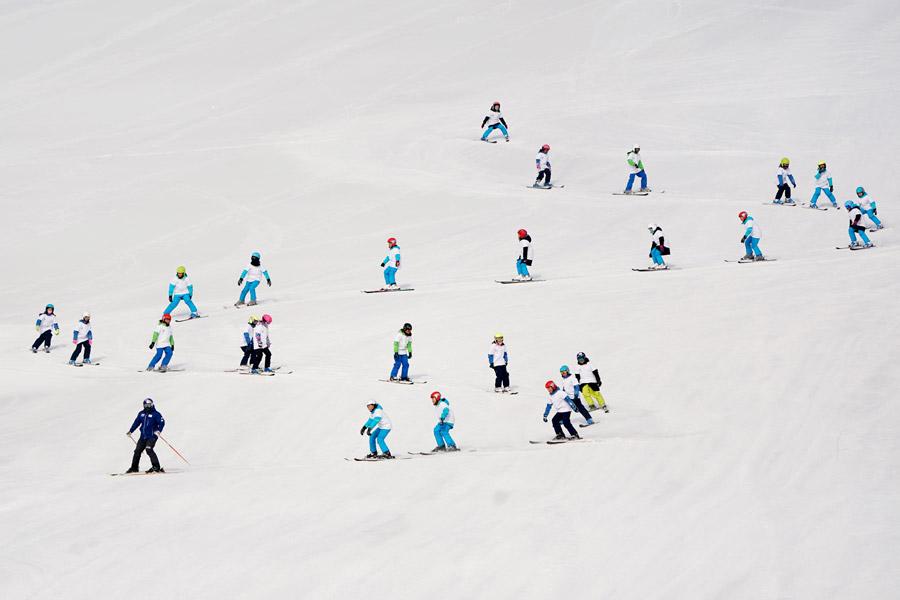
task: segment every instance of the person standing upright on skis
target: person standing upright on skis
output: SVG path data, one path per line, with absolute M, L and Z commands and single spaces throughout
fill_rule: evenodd
M 816 186 L 812 197 L 809 204 L 811 208 L 817 208 L 817 202 L 820 194 L 824 193 L 831 202 L 832 206 L 837 209 L 838 205 L 833 192 L 833 179 L 827 171 L 827 166 L 825 161 L 820 161 L 817 166 L 817 171 L 814 177 L 816 181 Z
M 742 260 L 750 260 L 763 261 L 765 259 L 758 245 L 761 238 L 761 232 L 754 220 L 746 211 L 741 211 L 738 215 L 744 229 L 741 241 L 745 247 L 745 254 Z
M 532 187 L 541 187 L 548 188 L 552 187 L 551 180 L 551 165 L 549 157 L 550 145 L 544 144 L 539 150 L 535 159 L 536 163 L 537 175 L 535 182 Z
M 495 101 L 492 105 L 490 111 L 484 118 L 481 127 L 483 128 L 487 127 L 484 131 L 481 140 L 486 142 L 493 131 L 499 129 L 504 136 L 506 141 L 509 142 L 509 137 L 508 126 L 500 111 L 500 101 Z
M 520 245 L 520 253 L 517 259 L 516 265 L 517 271 L 517 277 L 514 279 L 525 280 L 532 280 L 528 267 L 533 264 L 533 252 L 531 247 L 532 239 L 526 229 L 519 229 L 517 234 Z
M 384 289 L 399 289 L 396 280 L 396 274 L 401 265 L 401 255 L 399 246 L 396 238 L 390 237 L 387 241 L 388 250 L 386 255 L 381 262 L 385 284 Z
M 507 349 L 504 342 L 504 337 L 502 333 L 496 333 L 493 342 L 490 347 L 488 354 L 489 367 L 494 371 L 495 379 L 495 392 L 509 392 L 510 383 L 507 369 L 509 360 Z
M 68 363 L 70 365 L 76 365 L 76 360 L 83 349 L 84 355 L 83 363 L 88 364 L 92 363 L 90 357 L 93 338 L 91 322 L 91 316 L 89 312 L 85 312 L 80 320 L 75 325 L 73 333 L 73 343 L 76 346 L 72 354 Z
M 393 351 L 394 363 L 390 375 L 389 381 L 398 381 L 397 376 L 399 371 L 399 381 L 406 382 L 411 381 L 408 375 L 409 367 L 409 361 L 412 357 L 412 325 L 409 323 L 405 323 L 395 336 L 393 343 Z
M 127 434 L 129 438 L 135 430 L 140 429 L 140 436 L 136 444 L 131 465 L 126 473 L 139 473 L 139 462 L 142 454 L 145 450 L 151 461 L 151 467 L 146 473 L 164 473 L 154 449 L 158 438 L 165 426 L 165 419 L 156 409 L 152 398 L 146 398 L 143 402 L 143 410 L 139 412 Z
M 171 330 L 171 315 L 167 313 L 162 315 L 156 328 L 153 332 L 149 349 L 154 350 L 155 348 L 155 353 L 145 371 L 153 371 L 157 363 L 162 359 L 161 365 L 158 372 L 166 372 L 170 361 L 174 352 L 174 337 Z
M 39 336 L 34 342 L 31 349 L 33 353 L 37 353 L 41 344 L 44 344 L 44 352 L 50 353 L 51 339 L 52 335 L 58 335 L 60 330 L 57 321 L 55 313 L 55 308 L 53 304 L 47 304 L 44 311 L 38 315 L 35 325 L 36 331 L 39 331 Z
M 640 153 L 640 145 L 635 145 L 632 150 L 627 153 L 626 160 L 629 170 L 629 176 L 624 193 L 627 194 L 633 194 L 632 190 L 635 178 L 639 178 L 641 181 L 640 193 L 645 193 L 650 192 L 647 181 L 647 177 Z
M 267 270 L 261 264 L 261 256 L 259 252 L 253 252 L 250 261 L 250 266 L 245 268 L 241 273 L 238 282 L 238 286 L 244 286 L 241 292 L 239 299 L 234 306 L 237 307 L 244 305 L 246 296 L 250 295 L 249 307 L 257 304 L 256 289 L 264 277 L 268 286 L 272 287 L 272 282 Z
M 776 173 L 777 181 L 777 191 L 773 203 L 776 204 L 784 204 L 791 205 L 795 204 L 791 197 L 791 188 L 788 183 L 796 189 L 796 184 L 790 169 L 790 162 L 789 158 L 785 157 L 780 160 L 778 169 Z M 785 200 L 781 201 L 784 194 Z
M 176 276 L 171 281 L 168 288 L 168 294 L 169 304 L 162 313 L 171 314 L 178 305 L 183 301 L 188 307 L 190 311 L 190 318 L 195 318 L 199 316 L 198 310 L 192 300 L 194 288 L 187 274 L 185 266 L 179 266 L 176 271 Z

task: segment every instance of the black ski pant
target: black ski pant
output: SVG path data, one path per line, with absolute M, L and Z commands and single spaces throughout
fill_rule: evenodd
M 551 170 L 548 168 L 540 171 L 539 172 L 536 179 L 536 183 L 540 183 L 543 178 L 545 185 L 550 185 L 551 179 Z
M 251 345 L 246 345 L 241 347 L 243 352 L 243 356 L 239 366 L 246 366 L 250 360 L 253 355 L 253 349 Z
M 155 469 L 159 469 L 160 467 L 159 461 L 154 449 L 157 439 L 155 435 L 152 439 L 139 439 L 136 445 L 133 456 L 131 468 L 133 470 L 138 470 L 141 455 L 145 450 L 151 461 L 151 466 Z
M 791 199 L 791 189 L 788 183 L 784 183 L 778 186 L 778 190 L 775 197 L 776 200 L 780 200 L 783 194 L 787 199 Z
M 509 387 L 509 376 L 506 365 L 499 365 L 493 367 L 495 374 L 495 387 Z
M 552 425 L 556 435 L 563 435 L 563 426 L 570 433 L 570 437 L 578 435 L 576 430 L 571 423 L 570 418 L 571 413 L 568 411 L 564 412 L 557 412 L 552 419 Z
M 579 413 L 585 420 L 589 422 L 592 418 L 589 411 L 587 410 L 582 401 L 580 396 L 576 396 L 573 401 L 576 408 Z
M 69 360 L 75 361 L 78 357 L 81 352 L 82 348 L 84 349 L 84 359 L 90 359 L 91 349 L 90 340 L 87 340 L 78 344 L 77 344 Z
M 39 335 L 31 347 L 36 350 L 42 343 L 47 348 L 49 348 L 51 344 L 52 332 L 51 330 L 47 330 Z
M 258 369 L 262 360 L 263 355 L 265 355 L 265 363 L 264 368 L 268 369 L 271 365 L 271 351 L 267 348 L 260 349 L 253 350 L 252 368 Z

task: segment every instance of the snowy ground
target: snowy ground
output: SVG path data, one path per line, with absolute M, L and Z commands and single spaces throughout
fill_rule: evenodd
M 96 598 L 148 593 L 166 598 L 729 598 L 897 598 L 900 542 L 900 409 L 897 404 L 900 273 L 895 169 L 900 21 L 893 2 L 846 3 L 830 0 L 744 5 L 709 0 L 593 2 L 247 2 L 210 0 L 194 2 L 5 2 L 0 8 L 0 196 L 6 264 L 0 344 L 0 598 Z M 541 421 L 544 382 L 582 350 L 599 366 L 611 410 L 577 447 L 531 446 L 552 433 Z M 862 183 L 877 200 L 888 229 L 873 235 L 878 249 L 855 253 L 833 249 L 847 242 L 845 212 L 766 207 L 779 157 L 791 156 L 801 201 L 809 200 L 816 160 L 827 159 L 841 201 Z M 266 379 L 223 373 L 238 362 L 240 329 L 248 313 L 224 308 L 237 298 L 237 276 L 252 250 L 260 250 L 275 287 L 262 289 L 260 311 L 272 313 L 275 360 L 295 373 Z M 382 402 L 396 424 L 388 441 L 396 454 L 433 447 L 431 390 L 449 397 L 457 413 L 456 438 L 474 453 L 371 464 L 346 462 L 367 450 L 358 433 L 369 398 Z M 175 325 L 177 374 L 144 374 L 150 332 L 165 303 L 165 286 L 179 264 L 187 265 L 205 320 Z M 145 396 L 153 396 L 168 422 L 167 436 L 192 462 L 187 468 L 166 448 L 159 450 L 165 467 L 183 471 L 162 477 L 111 478 L 131 460 L 126 431 Z M 377 382 L 390 369 L 390 338 L 404 320 L 415 324 L 413 375 L 430 383 L 409 388 Z M 371 296 L 358 291 L 379 285 L 384 239 L 398 236 L 405 256 L 399 280 L 417 288 L 413 293 Z M 494 331 L 506 333 L 517 397 L 495 397 L 485 355 Z M 96 369 L 66 367 L 71 326 L 84 309 L 94 314 Z M 645 199 L 610 195 L 624 184 L 624 152 L 640 142 L 655 194 Z M 762 249 L 779 262 L 737 266 L 740 209 L 749 209 L 763 229 Z M 57 306 L 64 330 L 50 355 L 28 353 L 34 315 L 49 301 Z M 520 226 L 533 233 L 540 283 L 503 287 L 492 282 L 513 275 Z M 663 225 L 678 271 L 644 274 L 650 221 Z M 475 142 L 483 113 L 496 98 L 502 102 L 513 141 L 492 145 Z M 534 152 L 549 142 L 560 191 L 529 190 Z

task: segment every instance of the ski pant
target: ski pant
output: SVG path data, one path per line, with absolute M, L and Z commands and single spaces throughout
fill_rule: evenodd
M 833 194 L 829 188 L 823 188 L 817 187 L 814 192 L 812 197 L 810 201 L 810 206 L 815 206 L 821 193 L 825 194 L 831 202 L 833 206 L 837 207 L 837 202 Z M 787 197 L 790 197 L 789 193 Z
M 172 300 L 163 312 L 166 313 L 171 314 L 174 309 L 183 301 L 187 305 L 191 312 L 191 314 L 195 314 L 199 311 L 192 301 L 191 295 L 187 294 L 181 294 L 179 295 L 174 295 Z
M 791 189 L 789 183 L 783 183 L 778 186 L 775 198 L 776 201 L 780 201 L 783 194 L 787 200 L 791 200 Z
M 585 407 L 580 397 L 577 395 L 570 400 L 575 409 L 588 423 L 593 423 L 592 418 L 589 411 Z
M 847 229 L 852 243 L 857 243 L 857 233 L 862 240 L 864 244 L 871 244 L 870 240 L 867 235 L 865 227 L 858 227 L 851 226 Z
M 242 290 L 239 298 L 240 302 L 244 302 L 247 295 L 249 293 L 251 301 L 256 301 L 256 288 L 259 286 L 260 282 L 259 280 L 255 281 L 251 281 L 245 282 L 244 287 Z
M 745 255 L 749 257 L 750 256 L 762 256 L 762 253 L 758 245 L 760 238 L 749 237 L 744 241 L 745 249 Z
M 370 453 L 376 453 L 376 443 L 383 453 L 389 453 L 390 451 L 386 443 L 385 439 L 391 430 L 387 429 L 377 429 L 372 432 L 369 438 Z
M 91 352 L 91 340 L 87 340 L 77 344 L 69 360 L 76 361 L 83 348 L 84 351 L 84 359 L 89 361 Z
M 510 384 L 509 381 L 509 375 L 507 369 L 507 365 L 500 365 L 494 366 L 492 365 L 495 375 L 495 388 L 508 388 Z
M 647 189 L 647 176 L 644 170 L 638 171 L 640 172 L 630 174 L 627 183 L 626 187 L 626 191 L 631 191 L 636 177 L 641 179 L 641 189 Z
M 253 369 L 258 369 L 263 356 L 265 354 L 265 359 L 264 368 L 269 369 L 271 365 L 271 351 L 267 348 L 261 348 L 253 350 L 253 355 L 251 364 Z
M 153 369 L 162 357 L 162 366 L 168 366 L 174 352 L 172 346 L 167 346 L 165 347 L 156 347 L 155 353 L 148 366 L 148 368 Z
M 47 349 L 51 346 L 52 330 L 48 329 L 39 335 L 31 347 L 36 350 L 42 343 Z
M 663 265 L 665 264 L 662 258 L 662 256 L 658 248 L 654 247 L 651 251 L 650 255 L 654 263 L 658 265 Z
M 518 275 L 521 276 L 526 277 L 530 275 L 529 273 L 528 266 L 520 257 L 517 261 L 516 266 Z
M 433 430 L 434 436 L 439 447 L 443 447 L 447 446 L 456 448 L 456 444 L 450 434 L 450 430 L 455 426 L 449 423 L 438 423 Z
M 399 354 L 395 360 L 390 376 L 392 378 L 396 378 L 399 371 L 401 379 L 408 379 L 409 361 L 408 356 L 404 354 Z
M 243 356 L 239 366 L 246 366 L 249 362 L 253 355 L 253 349 L 251 345 L 246 345 L 241 347 L 241 349 L 243 352 Z
M 605 400 L 602 394 L 599 390 L 599 386 L 595 383 L 593 384 L 583 384 L 581 387 L 581 391 L 589 406 L 592 407 L 596 404 L 598 408 L 603 408 L 605 405 Z M 596 385 L 596 389 L 592 387 Z
M 149 439 L 142 438 L 138 440 L 133 455 L 131 469 L 138 470 L 141 455 L 145 450 L 150 459 L 153 469 L 159 469 L 160 467 L 159 461 L 154 449 L 155 444 L 158 438 L 155 435 L 153 438 Z
M 563 435 L 563 427 L 573 436 L 577 436 L 577 432 L 570 420 L 571 414 L 568 410 L 565 412 L 557 412 L 552 419 L 552 425 L 556 435 Z
M 535 183 L 539 184 L 544 178 L 544 184 L 548 186 L 551 184 L 551 170 L 549 168 L 539 171 Z
M 396 284 L 396 274 L 398 269 L 395 267 L 389 266 L 384 269 L 384 273 L 383 273 L 386 286 Z
M 863 211 L 871 221 L 873 223 L 879 228 L 883 225 L 876 215 L 875 208 Z
M 493 125 L 488 126 L 484 132 L 481 138 L 483 141 L 486 140 L 493 131 L 499 128 L 503 134 L 508 140 L 509 134 L 507 129 L 502 123 L 498 123 Z

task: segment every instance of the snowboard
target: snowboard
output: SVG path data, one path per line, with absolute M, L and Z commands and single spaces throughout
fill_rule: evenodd
M 735 260 L 731 259 L 723 259 L 728 263 L 738 263 L 742 264 L 762 262 L 773 262 L 778 260 L 775 258 L 766 258 L 762 261 L 743 259 L 744 258 Z
M 397 292 L 410 291 L 414 291 L 415 288 L 396 288 L 394 289 L 386 289 L 366 290 L 362 290 L 362 293 L 370 294 L 379 293 Z
M 425 384 L 429 382 L 426 380 L 422 380 L 400 381 L 401 380 L 392 381 L 388 379 L 379 379 L 379 381 L 395 384 L 411 385 L 416 384 Z
M 495 282 L 502 284 L 517 284 L 522 283 L 539 282 L 546 281 L 541 279 L 531 279 L 529 280 L 495 280 Z
M 179 323 L 203 318 L 206 318 L 210 315 L 198 315 L 198 316 L 182 318 L 180 319 L 174 319 L 176 320 L 174 321 Z

